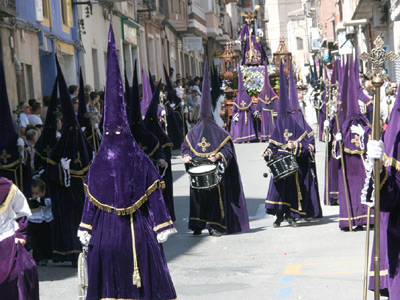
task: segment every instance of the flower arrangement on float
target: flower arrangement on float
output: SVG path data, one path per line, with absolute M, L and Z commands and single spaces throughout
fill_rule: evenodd
M 264 84 L 264 75 L 265 69 L 264 65 L 256 66 L 252 66 L 240 65 L 244 85 L 248 94 L 252 97 L 252 96 L 256 96 L 262 91 Z M 277 69 L 275 65 L 267 65 L 269 76 L 273 76 L 277 73 Z

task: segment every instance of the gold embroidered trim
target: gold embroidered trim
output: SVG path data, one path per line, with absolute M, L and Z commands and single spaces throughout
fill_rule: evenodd
M 152 157 L 159 147 L 159 142 L 158 142 L 154 149 L 153 149 L 151 153 L 148 154 L 149 157 Z
M 158 230 L 168 226 L 172 224 L 173 224 L 172 220 L 165 222 L 153 228 L 153 231 L 156 231 L 154 232 L 158 231 Z
M 361 150 L 363 151 L 357 150 L 351 150 L 347 148 L 344 147 L 343 149 L 345 153 L 351 154 L 362 155 L 367 151 L 365 150 Z
M 80 176 L 84 175 L 88 170 L 90 166 L 92 161 L 90 161 L 88 165 L 84 168 L 80 170 L 76 170 L 70 169 L 70 172 L 71 176 L 76 175 L 73 177 Z M 51 164 L 52 165 L 57 165 L 59 164 L 49 158 L 47 158 L 47 163 Z
M 315 135 L 314 131 L 311 131 L 308 135 L 309 138 Z
M 350 221 L 351 220 L 355 220 L 363 218 L 367 218 L 369 216 L 365 215 L 361 215 L 363 216 L 350 217 Z M 339 218 L 339 220 L 344 221 L 348 221 L 349 219 L 348 217 L 342 217 L 344 218 Z M 371 217 L 373 217 L 375 216 L 371 214 Z
M 216 153 L 219 154 L 223 159 L 227 168 L 228 165 L 227 161 L 224 155 L 220 152 Z
M 394 157 L 390 157 L 389 159 L 385 153 L 384 155 L 385 161 L 384 166 L 387 167 L 393 167 L 398 171 L 400 171 L 400 162 L 395 159 Z
M 222 228 L 226 230 L 227 228 L 227 227 L 221 224 L 216 222 L 212 222 L 198 218 L 190 218 L 190 220 L 198 221 L 207 223 L 207 224 L 220 226 Z
M 225 216 L 224 212 L 224 208 L 221 194 L 220 184 L 218 184 L 218 188 L 219 200 L 219 204 L 221 212 L 221 217 L 223 220 Z
M 1 165 L 0 163 L 0 170 L 5 170 L 10 169 L 16 166 L 18 166 L 18 165 L 20 162 L 20 160 L 18 159 L 12 163 L 5 165 Z
M 339 194 L 339 192 L 332 192 L 334 191 L 330 192 L 330 194 Z
M 252 100 L 248 106 L 241 107 L 237 104 L 234 102 L 233 101 L 233 105 L 237 107 L 239 111 L 245 111 L 249 109 L 253 103 Z
M 237 142 L 236 141 L 248 138 L 255 137 L 255 134 L 251 134 L 253 135 L 243 137 L 239 137 L 234 140 L 233 142 Z
M 297 155 L 295 156 L 300 157 L 302 148 L 302 144 L 300 143 L 298 143 L 297 154 Z
M 110 213 L 113 211 L 118 215 L 128 215 L 132 214 L 138 209 L 147 201 L 149 196 L 158 188 L 162 188 L 163 184 L 160 180 L 156 180 L 146 191 L 144 195 L 137 201 L 132 205 L 130 207 L 124 208 L 116 208 L 102 203 L 98 201 L 95 197 L 91 195 L 89 190 L 87 184 L 84 184 L 84 188 L 87 195 L 90 201 L 98 208 L 102 210 Z
M 73 250 L 65 252 L 54 250 L 53 249 L 53 253 L 62 255 L 66 255 L 74 253 L 80 253 L 83 251 L 79 250 Z
M 4 213 L 8 207 L 11 202 L 12 199 L 16 191 L 17 187 L 13 184 L 12 184 L 9 191 L 7 196 L 6 196 L 5 200 L 0 206 L 0 214 Z
M 301 201 L 302 199 L 301 189 L 300 188 L 298 176 L 298 172 L 296 172 L 295 175 L 296 186 L 297 190 L 298 204 L 298 210 L 301 211 L 302 209 Z
M 384 178 L 383 179 L 380 184 L 380 189 L 382 189 L 383 185 L 384 185 L 388 178 L 388 172 L 384 172 L 386 173 Z
M 163 145 L 162 144 L 162 148 L 171 147 L 172 148 L 173 147 L 173 143 L 167 143 Z
M 304 212 L 302 212 L 298 210 L 291 208 L 289 203 L 283 202 L 276 202 L 268 200 L 266 200 L 265 203 L 281 205 L 284 205 L 290 207 L 290 210 L 294 212 L 302 215 L 306 215 L 306 213 Z
M 267 105 L 271 104 L 273 100 L 278 99 L 278 96 L 274 96 L 271 100 L 270 98 L 270 101 L 266 101 L 262 100 L 259 96 L 257 99 L 263 103 Z
M 79 227 L 86 228 L 87 229 L 92 230 L 92 226 L 88 224 L 81 222 L 79 225 Z
M 283 146 L 287 146 L 287 143 L 285 144 L 278 142 L 274 140 L 270 139 L 269 142 L 279 147 Z M 306 130 L 296 141 L 298 144 L 307 134 Z
M 196 156 L 201 157 L 208 157 L 212 154 L 216 154 L 230 139 L 231 141 L 231 137 L 229 134 L 225 139 L 214 151 L 207 153 L 200 153 L 195 150 L 190 143 L 188 138 L 186 135 L 186 141 L 188 144 L 190 149 Z

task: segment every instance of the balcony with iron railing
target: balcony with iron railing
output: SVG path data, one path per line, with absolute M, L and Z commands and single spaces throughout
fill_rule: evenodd
M 0 0 L 0 17 L 14 17 L 17 15 L 16 8 L 16 0 Z

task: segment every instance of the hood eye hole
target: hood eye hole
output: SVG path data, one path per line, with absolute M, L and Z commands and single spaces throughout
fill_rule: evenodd
M 121 134 L 121 131 L 119 129 L 115 129 L 114 131 L 116 135 L 117 133 L 117 135 Z
M 108 135 L 110 134 L 110 131 L 108 130 L 106 130 L 105 134 Z

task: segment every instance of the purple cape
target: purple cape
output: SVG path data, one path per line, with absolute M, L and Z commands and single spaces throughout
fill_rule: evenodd
M 54 219 L 53 234 L 53 261 L 75 261 L 81 251 L 81 245 L 76 235 L 77 230 L 82 213 L 85 196 L 83 186 L 83 179 L 86 175 L 92 158 L 93 149 L 85 137 L 80 128 L 72 103 L 62 71 L 56 58 L 58 84 L 62 111 L 62 134 L 50 154 L 48 160 L 46 172 L 49 194 L 52 200 L 52 211 Z M 70 159 L 70 182 L 69 182 L 67 173 L 62 169 L 61 162 L 62 157 Z
M 232 110 L 232 120 L 231 124 L 230 133 L 234 143 L 239 143 L 252 141 L 257 139 L 256 132 L 253 121 L 253 113 L 255 110 L 252 99 L 248 94 L 244 86 L 240 66 L 238 68 L 238 84 L 239 84 L 237 97 L 235 99 Z M 237 119 L 237 121 L 234 120 Z
M 157 234 L 174 227 L 166 209 L 160 188 L 162 184 L 160 176 L 147 156 L 136 143 L 131 133 L 126 114 L 123 91 L 112 25 L 110 25 L 109 41 L 107 55 L 107 72 L 105 92 L 104 135 L 100 148 L 90 168 L 86 181 L 87 195 L 80 230 L 88 231 L 91 235 L 87 259 L 88 265 L 88 285 L 87 300 L 94 300 L 106 298 L 125 299 L 154 299 L 158 300 L 175 299 L 176 295 L 163 252 L 162 246 L 157 241 Z
M 198 123 L 189 131 L 182 145 L 182 156 L 198 157 L 203 158 L 208 157 L 212 154 L 219 153 L 223 159 L 221 160 L 225 167 L 225 171 L 222 175 L 222 180 L 219 186 L 209 191 L 201 191 L 190 188 L 190 211 L 189 228 L 193 230 L 204 229 L 206 226 L 227 234 L 249 230 L 249 224 L 246 203 L 242 186 L 240 174 L 233 143 L 231 138 L 227 132 L 214 122 L 211 106 L 211 99 L 208 75 L 208 64 L 206 59 L 204 74 L 202 99 L 200 109 L 200 115 Z
M 241 31 L 239 35 L 239 40 L 245 40 L 245 44 L 242 55 L 242 59 L 241 64 L 244 65 L 260 65 L 265 63 L 268 64 L 268 59 L 266 54 L 263 48 L 261 43 L 256 41 L 256 36 L 250 36 L 248 24 L 244 24 Z

